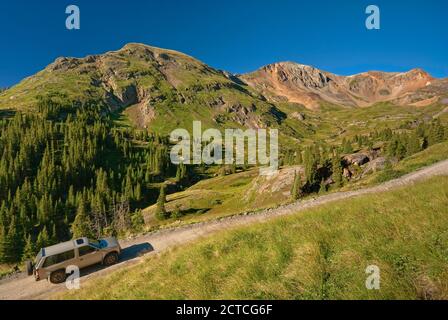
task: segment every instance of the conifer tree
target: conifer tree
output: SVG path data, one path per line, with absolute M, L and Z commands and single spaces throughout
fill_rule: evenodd
M 47 229 L 48 228 L 44 227 L 37 237 L 36 246 L 38 250 L 39 250 L 48 246 L 49 244 L 49 238 L 48 234 Z
M 80 201 L 78 207 L 76 216 L 71 228 L 72 236 L 73 238 L 88 237 L 93 237 L 93 233 L 91 225 L 92 225 L 90 218 L 87 213 L 86 208 L 84 201 Z
M 156 208 L 156 217 L 161 220 L 166 219 L 169 217 L 165 207 L 166 199 L 166 189 L 165 185 L 162 185 L 160 189 L 160 193 L 157 201 Z
M 22 262 L 25 262 L 26 260 L 30 260 L 34 258 L 37 252 L 33 242 L 30 233 L 25 239 L 25 245 L 22 256 Z
M 58 243 L 58 236 L 56 228 L 56 224 L 53 224 L 52 229 L 52 230 L 49 241 L 50 245 L 53 245 Z
M 16 218 L 17 217 L 13 216 L 9 227 L 8 234 L 8 260 L 11 262 L 19 261 L 21 257 L 22 253 L 23 246 L 22 241 L 22 237 L 19 230 L 18 226 L 16 222 Z
M 298 175 L 295 171 L 293 184 L 291 192 L 291 196 L 294 201 L 298 200 L 300 198 L 301 192 L 302 183 L 300 173 Z
M 6 229 L 4 225 L 0 225 L 0 263 L 6 263 L 10 261 L 8 261 L 9 253 L 9 247 L 8 234 Z
M 320 186 L 319 193 L 321 194 L 325 193 L 327 191 L 326 184 L 324 179 L 323 178 L 320 184 Z
M 137 183 L 134 191 L 134 200 L 138 202 L 140 202 L 142 199 L 142 192 L 140 183 Z
M 305 169 L 306 183 L 310 186 L 314 186 L 316 182 L 317 174 L 317 166 L 318 162 L 315 157 L 315 153 L 314 155 L 308 147 L 305 152 L 304 159 Z
M 334 183 L 334 185 L 338 188 L 342 186 L 343 182 L 343 178 L 342 173 L 343 175 L 343 170 L 341 160 L 339 153 L 337 153 L 333 156 L 332 163 L 332 169 L 333 173 L 332 176 Z
M 408 142 L 406 148 L 407 152 L 406 155 L 409 156 L 410 156 L 421 151 L 421 146 L 420 139 L 415 131 L 408 137 Z

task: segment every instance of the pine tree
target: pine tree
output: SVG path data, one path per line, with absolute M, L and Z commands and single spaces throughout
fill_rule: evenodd
M 326 184 L 324 179 L 323 178 L 320 184 L 319 194 L 322 194 L 326 192 L 327 190 Z
M 137 183 L 134 191 L 134 200 L 138 202 L 140 202 L 142 199 L 142 194 L 141 187 L 140 183 Z
M 22 262 L 33 259 L 34 258 L 36 254 L 36 250 L 30 234 L 25 238 L 25 245 L 22 256 Z
M 130 167 L 128 171 L 127 172 L 124 187 L 123 193 L 127 200 L 131 200 L 134 198 L 134 194 L 132 184 L 131 172 Z
M 291 196 L 294 201 L 298 200 L 299 199 L 301 195 L 301 191 L 302 183 L 300 173 L 298 174 L 295 172 L 292 190 L 291 191 Z
M 9 251 L 9 245 L 8 236 L 6 228 L 2 225 L 0 225 L 0 263 L 5 263 L 10 261 L 8 261 Z
M 136 210 L 134 214 L 132 215 L 131 220 L 132 228 L 135 232 L 139 232 L 142 230 L 145 223 L 144 216 L 143 218 L 142 210 Z
M 317 166 L 318 162 L 315 157 L 315 153 L 314 155 L 308 147 L 305 152 L 304 159 L 305 169 L 306 183 L 310 186 L 314 186 L 316 182 L 317 174 Z
M 405 145 L 401 139 L 399 139 L 396 151 L 396 157 L 401 160 L 402 159 L 406 156 L 406 152 L 407 152 Z
M 84 201 L 80 201 L 75 219 L 72 225 L 71 230 L 73 238 L 88 237 L 93 237 L 93 233 L 91 225 L 92 225 L 91 221 L 87 213 L 86 208 Z
M 333 173 L 332 176 L 334 183 L 334 185 L 338 188 L 342 186 L 343 182 L 343 178 L 342 173 L 343 175 L 343 170 L 340 156 L 337 152 L 333 157 L 332 162 L 332 169 Z
M 36 246 L 38 250 L 39 250 L 48 246 L 49 244 L 49 238 L 48 233 L 46 227 L 44 227 L 42 231 L 39 234 L 36 242 Z
M 180 182 L 182 179 L 181 168 L 179 164 L 176 169 L 176 182 Z
M 166 199 L 166 194 L 165 185 L 162 185 L 160 191 L 159 197 L 157 201 L 156 208 L 156 217 L 161 220 L 167 219 L 169 216 L 167 212 L 165 207 Z
M 406 148 L 407 152 L 407 156 L 410 156 L 421 151 L 421 144 L 420 139 L 415 131 L 408 137 L 408 142 Z
M 442 142 L 444 138 L 445 134 L 444 128 L 441 124 L 439 119 L 436 119 L 431 125 L 429 132 L 428 139 L 429 145 L 433 145 Z
M 52 230 L 49 241 L 50 245 L 53 245 L 58 243 L 58 236 L 56 228 L 56 226 L 57 225 L 53 224 Z
M 8 253 L 9 257 L 9 261 L 12 262 L 19 261 L 21 257 L 23 248 L 22 239 L 17 225 L 15 216 L 13 216 L 11 220 L 11 223 L 8 232 L 9 251 Z

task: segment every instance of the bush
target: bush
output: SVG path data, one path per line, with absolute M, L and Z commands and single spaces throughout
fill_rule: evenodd
M 182 217 L 183 216 L 181 211 L 180 209 L 180 205 L 176 205 L 174 211 L 171 213 L 171 217 L 174 219 L 178 219 Z

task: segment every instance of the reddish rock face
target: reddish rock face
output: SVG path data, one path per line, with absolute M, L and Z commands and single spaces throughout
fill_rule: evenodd
M 350 76 L 340 76 L 308 66 L 290 62 L 272 64 L 264 67 L 259 70 L 239 77 L 249 85 L 260 91 L 271 101 L 285 101 L 302 104 L 308 108 L 315 109 L 319 107 L 319 102 L 323 101 L 343 105 L 363 107 L 371 105 L 378 102 L 389 101 L 398 105 L 418 104 L 423 105 L 434 103 L 436 99 L 440 98 L 440 93 L 447 92 L 439 89 L 444 80 L 436 79 L 421 69 L 416 69 L 403 73 L 392 73 L 373 71 Z M 425 94 L 418 92 L 425 89 Z

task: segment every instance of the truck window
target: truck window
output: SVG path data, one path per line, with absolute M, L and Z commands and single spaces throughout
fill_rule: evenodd
M 75 254 L 74 250 L 72 250 L 59 254 L 47 257 L 44 264 L 43 268 L 47 267 L 64 262 L 68 260 L 74 259 L 75 255 Z
M 94 252 L 96 251 L 96 249 L 90 246 L 83 246 L 85 247 L 81 247 L 77 250 L 79 250 L 79 255 L 80 257 Z

